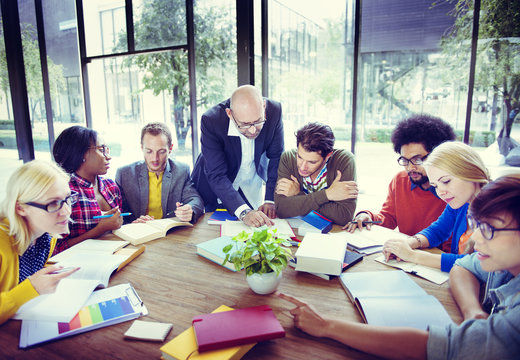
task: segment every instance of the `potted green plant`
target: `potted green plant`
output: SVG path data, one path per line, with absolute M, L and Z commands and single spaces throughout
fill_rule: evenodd
M 251 233 L 243 231 L 232 239 L 237 243 L 228 245 L 223 248 L 223 252 L 227 254 L 223 263 L 229 261 L 233 263 L 237 271 L 244 268 L 246 272 L 246 278 L 250 287 L 255 293 L 262 294 L 268 294 L 273 292 L 277 289 L 282 277 L 282 270 L 286 268 L 292 256 L 291 251 L 286 247 L 290 247 L 290 243 L 285 238 L 276 236 L 276 229 L 265 228 L 267 229 L 257 230 Z

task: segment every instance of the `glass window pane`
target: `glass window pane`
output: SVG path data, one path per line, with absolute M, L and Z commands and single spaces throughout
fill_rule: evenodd
M 236 15 L 235 0 L 216 1 L 212 0 L 198 0 L 194 9 L 196 75 L 197 97 L 197 113 L 199 118 L 206 110 L 229 97 L 237 85 L 236 24 Z
M 440 1 L 435 7 L 430 2 L 404 1 L 383 2 L 374 0 L 363 0 L 362 5 L 360 62 L 358 84 L 358 105 L 356 150 L 358 177 L 361 192 L 369 193 L 383 200 L 390 180 L 401 169 L 396 162 L 398 155 L 394 153 L 390 140 L 391 133 L 398 121 L 406 118 L 415 113 L 425 113 L 439 117 L 450 123 L 461 138 L 464 130 L 469 68 L 470 42 L 460 42 L 456 44 L 459 55 L 457 59 L 461 66 L 457 71 L 453 71 L 453 64 L 441 45 L 443 36 L 454 23 L 453 17 L 449 14 L 455 4 Z M 381 203 L 365 205 L 357 203 L 359 209 L 378 209 Z M 375 174 L 374 163 L 379 164 Z
M 85 36 L 87 56 L 103 55 L 128 51 L 126 36 L 125 0 L 119 0 L 108 2 L 104 0 L 89 0 L 83 2 L 83 8 L 85 28 Z
M 140 132 L 144 124 L 151 122 L 164 122 L 169 126 L 173 136 L 174 150 L 171 157 L 187 164 L 192 164 L 191 124 L 189 120 L 188 72 L 186 53 L 181 51 L 164 52 L 95 60 L 88 65 L 93 128 L 99 132 L 106 144 L 110 146 L 112 159 L 108 175 L 113 178 L 118 167 L 139 160 L 143 157 L 140 147 Z
M 14 127 L 14 122 L 9 81 L 7 71 L 7 67 L 5 45 L 4 39 L 3 26 L 0 26 L 0 115 L 0 163 L 2 168 L 2 172 L 0 178 L 0 203 L 5 195 L 5 187 L 10 176 L 22 162 L 19 158 L 18 154 L 16 137 Z M 1 15 L 1 7 L 0 9 L 0 17 Z
M 317 121 L 331 125 L 337 138 L 336 147 L 350 149 L 349 141 L 350 131 L 348 127 L 351 121 L 346 117 L 349 106 L 349 91 L 351 80 L 351 66 L 346 59 L 352 53 L 352 44 L 346 43 L 345 36 L 346 1 L 327 2 L 327 6 L 316 6 L 316 2 L 311 0 L 269 1 L 269 94 L 272 99 L 282 102 L 282 106 L 286 149 L 296 148 L 294 132 L 306 123 L 312 121 Z
M 44 98 L 40 54 L 37 33 L 34 2 L 18 2 L 19 10 L 20 24 L 22 39 L 24 62 L 27 90 L 29 99 L 29 110 L 35 154 L 36 158 L 50 159 L 50 152 L 48 128 Z M 59 87 L 63 80 L 63 75 L 60 67 L 55 65 L 52 59 L 48 58 L 48 68 L 53 69 L 52 76 L 49 71 L 49 82 Z
M 60 134 L 62 130 L 73 125 L 85 125 L 85 122 L 80 69 L 75 4 L 75 0 L 46 0 L 42 2 L 46 42 L 47 57 L 53 61 L 48 64 L 49 70 L 51 95 L 55 138 Z
M 516 19 L 520 6 L 495 6 L 484 0 L 481 5 L 479 33 L 475 79 L 475 87 L 472 106 L 469 143 L 479 151 L 490 171 L 492 179 L 508 173 L 518 171 L 519 168 L 507 168 L 507 166 L 520 166 L 520 110 L 520 25 Z M 473 10 L 471 5 L 467 13 L 460 13 L 459 19 L 468 19 L 471 23 L 473 16 Z M 459 25 L 459 36 L 467 37 L 469 30 Z
M 134 14 L 135 50 L 141 50 L 159 48 L 187 44 L 186 27 L 186 13 L 184 0 L 133 0 Z

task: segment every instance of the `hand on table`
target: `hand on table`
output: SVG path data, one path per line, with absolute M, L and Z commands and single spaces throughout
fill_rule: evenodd
M 154 220 L 154 217 L 149 215 L 143 215 L 141 216 L 132 222 L 133 223 L 145 223 L 149 221 Z
M 415 250 L 411 248 L 411 247 L 407 240 L 401 239 L 391 239 L 386 241 L 383 247 L 382 251 L 385 257 L 385 261 L 387 261 L 393 257 L 395 257 L 397 261 L 405 261 L 414 262 L 413 258 L 415 254 Z
M 275 205 L 272 203 L 265 203 L 259 207 L 258 210 L 262 212 L 266 215 L 271 219 L 272 219 L 276 218 L 276 214 Z
M 246 225 L 254 227 L 259 227 L 265 225 L 270 226 L 274 225 L 274 222 L 265 214 L 262 211 L 258 210 L 252 210 L 244 216 L 242 220 Z
M 352 222 L 348 222 L 347 224 L 342 227 L 342 229 L 352 233 L 353 233 L 358 227 L 361 232 L 363 228 L 363 222 L 366 221 L 372 221 L 372 220 L 369 214 L 363 212 L 361 213 L 360 213 L 354 218 Z M 372 224 L 365 224 L 367 230 L 371 229 Z

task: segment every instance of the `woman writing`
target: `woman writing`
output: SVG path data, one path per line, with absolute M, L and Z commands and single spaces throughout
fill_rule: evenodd
M 458 142 L 445 142 L 434 149 L 430 154 L 424 164 L 430 183 L 436 190 L 437 195 L 447 203 L 446 208 L 437 220 L 427 228 L 405 240 L 390 240 L 385 243 L 383 250 L 386 260 L 393 256 L 398 259 L 432 267 L 449 272 L 456 259 L 463 256 L 467 251 L 468 240 L 472 232 L 468 227 L 466 215 L 469 205 L 485 184 L 490 180 L 488 171 L 479 155 L 468 145 Z M 437 247 L 449 239 L 451 234 L 451 253 L 433 254 L 415 249 Z
M 69 247 L 87 239 L 99 237 L 106 232 L 120 228 L 123 222 L 120 211 L 122 204 L 121 191 L 113 180 L 100 176 L 106 174 L 109 168 L 110 156 L 109 149 L 95 131 L 81 126 L 74 126 L 64 130 L 57 138 L 53 148 L 53 154 L 56 161 L 63 169 L 71 175 L 69 183 L 70 189 L 78 193 L 78 201 L 73 205 L 71 218 L 70 235 L 59 241 L 54 252 L 58 253 Z M 97 219 L 92 217 L 102 215 L 113 215 L 107 218 Z
M 427 331 L 403 327 L 394 327 L 374 326 L 323 317 L 311 306 L 288 295 L 279 294 L 280 297 L 293 303 L 297 306 L 290 311 L 294 318 L 295 326 L 312 335 L 322 337 L 329 337 L 359 350 L 386 358 L 439 359 L 517 359 L 520 352 L 520 330 L 519 325 L 520 315 L 520 232 L 520 174 L 502 177 L 484 187 L 471 204 L 469 215 L 469 227 L 473 230 L 472 239 L 475 243 L 475 252 L 457 261 L 450 275 L 450 288 L 465 320 L 461 325 L 450 324 L 446 328 L 430 326 Z M 486 282 L 486 287 L 483 307 L 479 302 L 479 289 Z
M 55 266 L 44 267 L 57 241 L 52 235 L 67 233 L 71 205 L 76 201 L 77 196 L 68 187 L 68 177 L 57 165 L 38 161 L 32 161 L 22 166 L 13 173 L 8 182 L 6 190 L 6 196 L 0 209 L 0 324 L 4 323 L 15 314 L 19 307 L 31 299 L 39 295 L 54 292 L 59 281 L 78 270 L 76 269 L 58 274 L 52 274 L 61 267 Z

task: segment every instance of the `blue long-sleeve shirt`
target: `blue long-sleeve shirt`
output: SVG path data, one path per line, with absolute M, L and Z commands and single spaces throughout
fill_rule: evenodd
M 449 272 L 457 258 L 463 257 L 465 255 L 459 255 L 458 250 L 460 237 L 467 231 L 467 213 L 469 206 L 468 202 L 458 209 L 454 209 L 447 205 L 446 205 L 445 209 L 438 219 L 427 228 L 419 232 L 427 238 L 431 247 L 436 247 L 449 239 L 452 234 L 451 253 L 443 253 L 441 256 L 441 271 Z

